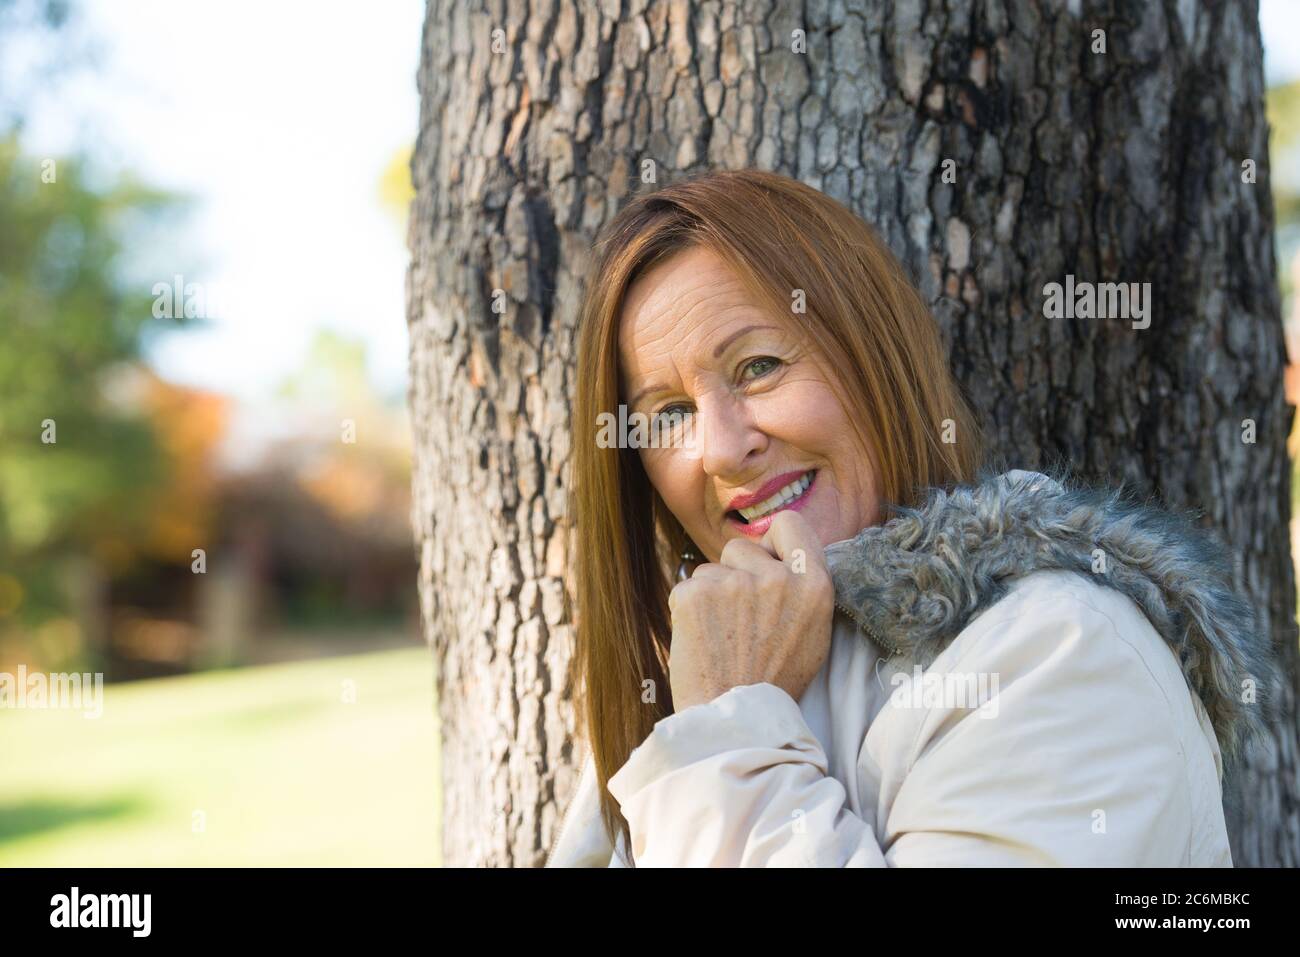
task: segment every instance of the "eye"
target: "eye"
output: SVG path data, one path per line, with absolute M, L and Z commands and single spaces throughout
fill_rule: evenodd
M 741 379 L 746 380 L 751 380 L 768 374 L 782 365 L 781 360 L 769 356 L 756 358 L 746 363 L 742 370 Z
M 654 413 L 654 417 L 660 426 L 666 428 L 672 428 L 683 423 L 686 417 L 691 414 L 691 409 L 686 405 L 678 403 L 664 408 Z

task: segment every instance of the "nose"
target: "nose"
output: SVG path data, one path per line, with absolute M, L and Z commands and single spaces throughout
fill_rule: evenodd
M 702 466 L 707 475 L 724 478 L 733 477 L 752 470 L 755 461 L 767 447 L 768 438 L 758 425 L 744 397 L 720 391 L 697 399 L 697 421 L 699 449 Z

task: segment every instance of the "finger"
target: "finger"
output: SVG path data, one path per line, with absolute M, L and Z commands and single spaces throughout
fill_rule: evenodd
M 825 569 L 825 557 L 822 544 L 812 527 L 797 511 L 785 510 L 776 514 L 762 540 L 763 544 L 773 550 L 783 563 L 792 564 L 802 558 L 805 567 L 820 567 Z
M 675 614 L 677 604 L 681 601 L 686 590 L 691 586 L 693 579 L 689 578 L 678 583 L 670 590 L 668 598 L 668 604 L 670 615 Z
M 720 556 L 721 563 L 728 568 L 757 574 L 769 569 L 780 560 L 773 550 L 762 546 L 748 539 L 736 538 L 727 542 Z
M 691 576 L 691 580 L 716 580 L 732 574 L 732 571 L 721 564 L 713 563 L 702 563 L 695 568 Z

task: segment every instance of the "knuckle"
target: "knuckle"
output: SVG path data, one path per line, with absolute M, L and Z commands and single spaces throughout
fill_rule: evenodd
M 702 601 L 707 600 L 707 596 L 712 588 L 716 587 L 717 579 L 711 576 L 701 578 L 691 578 L 677 584 L 669 593 L 669 602 L 670 610 L 679 610 L 693 607 Z
M 753 590 L 755 583 L 755 577 L 749 572 L 736 570 L 728 579 L 726 583 L 730 594 L 737 597 L 743 596 Z
M 711 573 L 712 565 L 708 563 L 703 563 L 696 566 L 691 572 L 687 581 L 699 581 L 705 578 Z
M 719 578 L 716 584 L 719 592 L 730 596 L 734 596 L 744 589 L 744 583 L 747 577 L 744 573 L 736 572 L 736 573 Z
M 728 541 L 724 546 L 720 555 L 720 560 L 725 563 L 729 558 L 733 559 L 740 553 L 744 551 L 746 543 L 743 539 L 736 538 Z

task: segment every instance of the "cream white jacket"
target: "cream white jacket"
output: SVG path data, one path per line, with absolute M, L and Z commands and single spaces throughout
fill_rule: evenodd
M 630 825 L 636 866 L 1232 866 L 1221 800 L 1224 748 L 1232 750 L 1258 717 L 1251 705 L 1214 693 L 1219 681 L 1265 677 L 1269 663 L 1249 629 L 1249 618 L 1190 529 L 1168 515 L 1064 487 L 1036 473 L 1017 472 L 973 486 L 968 497 L 939 494 L 929 505 L 828 550 L 838 598 L 830 651 L 822 669 L 798 701 L 768 682 L 742 686 L 662 719 L 608 784 Z M 588 756 L 546 866 L 628 866 L 626 847 L 612 845 L 600 819 L 595 768 Z M 1131 537 L 1157 534 L 1159 548 L 1140 549 Z M 1043 528 L 1056 560 L 1044 556 Z

